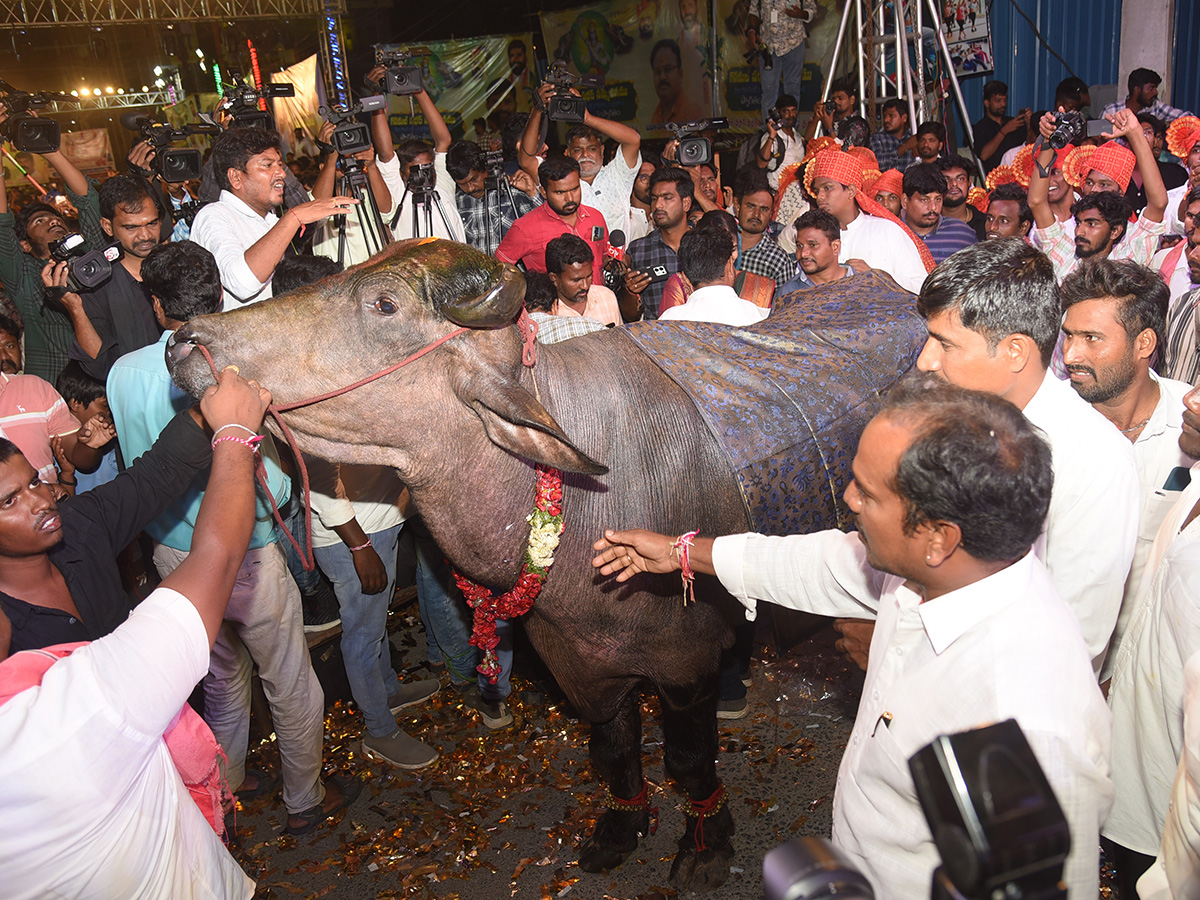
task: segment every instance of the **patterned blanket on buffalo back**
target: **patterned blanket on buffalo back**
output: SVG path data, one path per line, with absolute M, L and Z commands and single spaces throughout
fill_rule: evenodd
M 627 326 L 630 337 L 674 381 L 689 394 L 716 440 L 724 447 L 755 531 L 779 535 L 848 527 L 851 520 L 842 500 L 861 432 L 880 407 L 890 386 L 913 367 L 926 336 L 925 324 L 916 311 L 914 297 L 881 273 L 867 272 L 820 287 L 799 291 L 777 300 L 767 320 L 745 328 L 686 322 L 644 322 Z

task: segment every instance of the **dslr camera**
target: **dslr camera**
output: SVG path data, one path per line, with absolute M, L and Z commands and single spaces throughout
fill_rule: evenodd
M 358 162 L 347 158 L 373 147 L 369 125 L 356 119 L 359 114 L 368 113 L 388 108 L 386 95 L 376 95 L 364 98 L 348 107 L 341 106 L 330 108 L 322 106 L 318 110 L 320 115 L 335 126 L 331 139 L 332 146 L 347 165 Z
M 679 142 L 677 157 L 678 165 L 689 167 L 712 163 L 714 156 L 712 142 L 706 137 L 698 136 L 700 132 L 711 130 L 720 130 L 728 126 L 728 120 L 724 118 L 711 118 L 679 124 L 672 122 L 656 127 L 670 131 Z
M 381 89 L 387 94 L 403 96 L 419 93 L 424 88 L 422 68 L 412 65 L 413 52 L 406 50 L 383 51 L 376 46 L 376 62 L 386 66 L 383 82 L 379 84 L 367 81 L 368 90 L 375 91 Z
M 192 148 L 167 149 L 173 143 L 184 140 L 194 134 L 218 135 L 221 131 L 219 126 L 208 124 L 190 124 L 181 129 L 173 129 L 170 125 L 157 121 L 150 116 L 128 112 L 121 116 L 120 121 L 123 127 L 138 132 L 144 140 L 157 149 L 150 174 L 157 174 L 166 182 L 177 183 L 200 178 L 202 174 L 202 155 L 200 151 Z
M 224 96 L 225 107 L 232 117 L 231 127 L 261 127 L 273 131 L 276 125 L 270 113 L 259 109 L 259 101 L 269 98 L 295 96 L 295 87 L 290 83 L 267 83 L 260 89 L 246 83 L 241 73 L 232 71 L 233 87 L 226 89 Z
M 108 281 L 112 274 L 112 264 L 121 258 L 122 253 L 119 243 L 101 250 L 87 251 L 85 238 L 80 234 L 74 232 L 48 244 L 51 256 L 56 262 L 68 262 L 68 289 L 73 292 L 91 291 Z
M 1111 127 L 1106 120 L 1087 120 L 1081 113 L 1073 111 L 1055 113 L 1054 121 L 1055 129 L 1051 136 L 1046 139 L 1046 144 L 1058 151 L 1068 144 L 1073 144 L 1085 137 L 1099 137 Z
M 31 115 L 29 110 L 46 108 L 54 101 L 72 99 L 62 94 L 42 92 L 32 93 L 17 90 L 1 79 L 0 89 L 3 93 L 0 100 L 8 112 L 8 118 L 0 127 L 0 139 L 10 140 L 18 151 L 42 154 L 55 152 L 59 149 L 61 141 L 61 129 L 58 123 L 52 120 Z
M 603 77 L 594 75 L 576 76 L 568 70 L 566 60 L 556 59 L 547 72 L 545 82 L 554 86 L 555 92 L 547 104 L 547 117 L 551 122 L 583 123 L 587 110 L 585 100 L 571 93 L 571 88 L 578 86 L 597 88 L 603 86 Z

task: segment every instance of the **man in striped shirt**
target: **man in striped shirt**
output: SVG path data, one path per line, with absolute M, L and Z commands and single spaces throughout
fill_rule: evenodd
M 936 264 L 940 264 L 951 255 L 961 249 L 977 242 L 977 237 L 973 228 L 965 223 L 942 214 L 943 203 L 947 188 L 946 178 L 934 163 L 919 163 L 909 167 L 904 173 L 901 203 L 904 221 L 914 233 L 924 241 Z
M 1144 112 L 1151 114 L 1168 124 L 1178 118 L 1191 113 L 1171 106 L 1158 99 L 1158 87 L 1162 80 L 1159 74 L 1147 68 L 1136 68 L 1129 74 L 1127 82 L 1128 92 L 1126 99 L 1106 106 L 1102 112 L 1101 117 L 1106 118 L 1122 110 L 1129 110 L 1135 115 Z

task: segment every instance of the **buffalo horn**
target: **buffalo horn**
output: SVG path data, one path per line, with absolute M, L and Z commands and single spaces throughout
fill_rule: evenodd
M 504 265 L 498 280 L 491 289 L 480 295 L 464 297 L 443 303 L 441 312 L 448 319 L 456 324 L 471 328 L 497 328 L 511 323 L 523 307 L 525 288 L 524 278 L 520 271 L 511 265 Z

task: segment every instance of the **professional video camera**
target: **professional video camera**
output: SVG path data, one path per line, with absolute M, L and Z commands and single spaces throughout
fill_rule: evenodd
M 365 82 L 371 91 L 382 89 L 386 94 L 403 95 L 410 95 L 418 93 L 423 89 L 423 77 L 421 68 L 411 64 L 412 57 L 418 55 L 429 55 L 427 50 L 423 52 L 407 50 L 382 51 L 376 45 L 376 63 L 387 66 L 383 82 L 377 84 L 368 80 Z
M 181 221 L 186 223 L 190 229 L 193 225 L 196 216 L 201 209 L 208 205 L 208 202 L 197 200 L 189 200 L 182 203 L 179 209 L 174 212 L 174 218 L 177 223 Z
M 676 161 L 680 166 L 689 167 L 712 163 L 714 156 L 712 143 L 708 138 L 697 136 L 700 132 L 711 130 L 719 131 L 729 125 L 727 118 L 713 118 L 679 124 L 672 122 L 650 127 L 670 131 L 679 142 Z
M 232 71 L 233 86 L 225 89 L 223 101 L 233 120 L 231 127 L 262 127 L 272 131 L 276 127 L 273 118 L 269 113 L 259 109 L 259 101 L 268 98 L 295 96 L 295 86 L 289 83 L 267 83 L 260 89 L 246 83 L 241 73 Z
M 943 864 L 933 872 L 931 896 L 935 900 L 991 900 L 997 896 L 1027 900 L 1065 900 L 1067 893 L 1061 880 L 1070 845 L 1070 828 L 1038 761 L 1015 720 L 1010 719 L 991 726 L 939 738 L 908 759 L 916 792 Z M 764 857 L 764 900 L 810 900 L 835 896 L 844 900 L 873 900 L 874 894 L 868 881 L 837 850 L 819 838 L 801 838 L 775 848 Z
M 604 81 L 602 76 L 593 75 L 577 76 L 570 72 L 564 59 L 556 59 L 547 72 L 545 82 L 555 86 L 555 92 L 547 105 L 547 117 L 551 122 L 583 123 L 587 109 L 585 100 L 571 93 L 571 88 L 581 86 L 594 88 L 603 87 Z
M 1110 126 L 1106 120 L 1087 120 L 1081 113 L 1073 111 L 1056 112 L 1054 119 L 1055 130 L 1045 143 L 1058 151 L 1067 145 L 1076 143 L 1085 136 L 1092 137 L 1099 136 L 1108 130 Z
M 48 243 L 51 256 L 56 262 L 68 262 L 68 289 L 73 292 L 93 290 L 108 281 L 112 274 L 112 264 L 121 258 L 122 252 L 120 245 L 116 244 L 102 250 L 86 251 L 86 239 L 81 234 L 75 233 Z
M 362 113 L 369 113 L 387 108 L 387 98 L 383 94 L 363 98 L 349 107 L 339 106 L 331 108 L 323 106 L 318 110 L 321 116 L 336 126 L 331 137 L 332 146 L 343 160 L 350 162 L 347 158 L 373 147 L 370 126 L 357 120 L 357 116 Z
M 44 108 L 56 100 L 72 100 L 69 96 L 59 93 L 36 92 L 32 93 L 17 90 L 1 79 L 0 89 L 3 93 L 0 99 L 8 113 L 7 120 L 0 127 L 0 139 L 10 140 L 18 151 L 42 154 L 55 152 L 59 149 L 61 141 L 61 128 L 55 121 L 30 115 L 30 110 Z
M 217 135 L 221 133 L 220 127 L 212 124 L 190 124 L 181 129 L 174 129 L 168 124 L 157 121 L 149 115 L 127 112 L 120 117 L 120 124 L 128 130 L 139 132 L 142 138 L 157 149 L 150 174 L 158 174 L 165 182 L 178 183 L 201 177 L 203 161 L 201 151 L 191 148 L 166 149 L 173 143 L 184 140 L 195 134 Z

